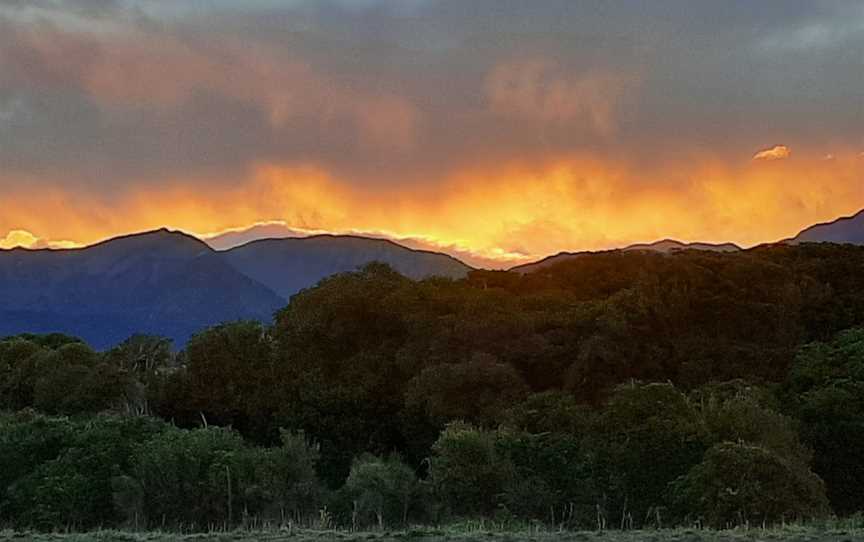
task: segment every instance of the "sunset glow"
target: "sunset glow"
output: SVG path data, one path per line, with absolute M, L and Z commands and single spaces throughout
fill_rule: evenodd
M 4 225 L 29 224 L 28 232 L 12 231 L 1 246 L 42 247 L 63 234 L 84 245 L 122 232 L 147 230 L 167 225 L 207 238 L 231 228 L 238 229 L 259 223 L 262 216 L 310 234 L 334 232 L 417 239 L 451 253 L 461 252 L 502 265 L 530 260 L 562 250 L 591 250 L 611 248 L 667 237 L 710 242 L 734 242 L 745 246 L 783 239 L 809 224 L 856 211 L 864 199 L 861 160 L 853 157 L 827 165 L 823 161 L 730 165 L 706 160 L 684 171 L 665 169 L 646 174 L 621 165 L 610 165 L 588 158 L 569 158 L 541 165 L 514 165 L 461 172 L 439 182 L 392 190 L 361 190 L 311 167 L 261 166 L 244 182 L 215 194 L 199 195 L 193 183 L 130 191 L 112 199 L 77 196 L 58 190 L 33 203 L 25 191 L 10 194 Z M 78 209 L 85 208 L 90 219 L 83 219 Z M 69 242 L 50 244 L 54 247 L 69 246 Z
M 864 33 L 853 29 L 802 50 L 789 42 L 806 24 L 839 25 L 864 18 L 859 3 L 752 13 L 730 32 L 708 3 L 671 17 L 659 9 L 636 23 L 622 10 L 602 3 L 586 5 L 582 14 L 551 2 L 526 16 L 520 8 L 430 0 L 402 4 L 382 0 L 272 3 L 254 0 L 241 8 L 215 1 L 211 10 L 179 8 L 171 2 L 107 2 L 100 9 L 69 1 L 0 6 L 0 247 L 63 248 L 92 243 L 112 236 L 167 226 L 207 237 L 273 220 L 297 231 L 371 234 L 445 251 L 480 266 L 505 267 L 561 251 L 596 250 L 670 237 L 684 241 L 731 242 L 746 246 L 788 238 L 809 224 L 852 213 L 864 207 L 864 113 L 859 96 L 864 84 L 864 55 L 834 54 L 864 46 Z M 815 65 L 830 86 L 803 74 L 793 86 L 781 61 L 794 59 L 804 74 Z M 711 31 L 689 34 L 693 25 L 718 25 Z M 753 28 L 764 33 L 742 40 L 735 37 Z

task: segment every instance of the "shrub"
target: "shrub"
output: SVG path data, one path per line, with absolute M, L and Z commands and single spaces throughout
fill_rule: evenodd
M 778 455 L 763 447 L 741 443 L 721 443 L 711 448 L 706 454 L 704 460 L 686 475 L 672 485 L 672 491 L 683 507 L 698 514 L 707 523 L 716 527 L 751 524 L 772 523 L 784 520 L 813 518 L 825 515 L 829 511 L 823 482 L 804 465 Z
M 343 490 L 352 503 L 352 528 L 366 526 L 374 522 L 381 530 L 386 525 L 407 524 L 410 509 L 418 494 L 418 481 L 412 469 L 395 456 L 384 459 L 367 454 L 355 460 Z
M 447 426 L 433 446 L 433 456 L 431 460 L 430 477 L 438 498 L 449 506 L 450 512 L 456 515 L 491 514 L 499 507 L 506 489 L 514 479 L 514 467 L 510 460 L 501 454 L 496 445 L 496 432 L 477 429 L 463 423 L 455 423 Z

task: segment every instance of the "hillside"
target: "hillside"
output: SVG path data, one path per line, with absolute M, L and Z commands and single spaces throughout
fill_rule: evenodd
M 284 306 L 291 295 L 335 273 L 350 271 L 375 260 L 387 263 L 409 278 L 421 278 L 438 275 L 455 278 L 464 277 L 470 268 L 450 256 L 408 249 L 388 241 L 351 237 L 318 236 L 312 238 L 258 241 L 221 253 L 199 240 L 183 233 L 161 230 L 116 238 L 82 249 L 60 250 L 35 250 L 17 249 L 0 251 L 0 297 L 5 301 L 0 311 L 0 336 L 22 333 L 61 332 L 79 336 L 99 349 L 111 346 L 137 332 L 167 336 L 182 346 L 192 334 L 214 324 L 242 319 L 270 322 L 275 311 Z
M 545 258 L 539 261 L 514 267 L 510 270 L 520 273 L 529 273 L 561 263 L 592 254 L 601 254 L 605 252 L 637 252 L 642 251 L 646 252 L 667 254 L 687 250 L 693 250 L 715 252 L 736 252 L 742 249 L 733 243 L 714 244 L 704 243 L 686 243 L 669 239 L 665 239 L 652 243 L 634 244 L 623 248 L 608 251 L 592 252 L 587 251 L 577 252 L 562 252 Z
M 316 284 L 321 279 L 336 273 L 352 271 L 365 264 L 375 261 L 386 263 L 405 276 L 415 279 L 437 276 L 462 278 L 472 269 L 453 257 L 438 253 L 408 249 L 391 241 L 351 236 L 320 235 L 303 238 L 270 239 L 255 241 L 223 253 L 225 258 L 234 268 L 271 289 L 279 295 L 286 299 L 302 289 Z
M 16 249 L 0 252 L 0 295 L 5 301 L 0 312 L 0 335 L 28 332 L 61 332 L 79 336 L 99 348 L 110 346 L 135 333 L 161 334 L 182 344 L 193 333 L 209 325 L 236 319 L 268 319 L 284 302 L 276 294 L 237 271 L 222 260 L 221 256 L 199 240 L 181 233 L 160 230 L 110 240 L 84 249 L 64 250 L 32 250 Z
M 786 242 L 795 244 L 805 242 L 823 242 L 844 243 L 860 245 L 864 243 L 864 209 L 851 216 L 842 217 L 830 222 L 817 224 L 809 227 L 801 231 L 793 238 Z

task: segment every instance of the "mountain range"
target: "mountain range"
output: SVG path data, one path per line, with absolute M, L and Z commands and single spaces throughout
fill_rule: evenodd
M 343 232 L 345 237 L 359 237 L 369 239 L 381 239 L 394 242 L 401 246 L 420 251 L 433 252 L 443 252 L 449 254 L 473 268 L 504 269 L 508 267 L 509 262 L 474 252 L 468 249 L 454 244 L 442 245 L 421 237 L 403 236 L 395 236 L 384 232 L 366 231 Z M 229 230 L 219 234 L 206 236 L 203 240 L 216 250 L 226 250 L 240 246 L 253 241 L 267 239 L 304 238 L 322 233 L 321 231 L 293 228 L 281 221 L 272 221 L 255 224 L 249 227 Z
M 107 348 L 138 332 L 170 337 L 180 346 L 195 332 L 220 322 L 244 319 L 270 321 L 275 311 L 287 304 L 289 296 L 333 273 L 353 270 L 370 261 L 383 261 L 410 278 L 422 278 L 434 275 L 458 278 L 466 275 L 471 268 L 447 255 L 412 250 L 385 240 L 332 236 L 255 241 L 226 251 L 217 251 L 200 240 L 185 234 L 164 229 L 112 239 L 86 248 L 61 250 L 0 249 L 0 336 L 26 332 L 37 333 L 61 332 L 78 336 L 97 348 Z
M 243 319 L 270 321 L 275 311 L 286 305 L 292 295 L 332 274 L 354 270 L 371 261 L 385 262 L 404 275 L 416 279 L 437 276 L 462 278 L 473 268 L 452 256 L 436 252 L 409 248 L 388 239 L 329 234 L 304 237 L 256 238 L 262 235 L 286 233 L 283 226 L 231 232 L 221 239 L 204 241 L 181 232 L 164 229 L 115 238 L 85 248 L 56 250 L 19 248 L 0 251 L 0 337 L 24 332 L 37 333 L 61 332 L 79 336 L 98 349 L 110 347 L 135 333 L 158 334 L 172 339 L 181 347 L 194 332 L 222 322 Z M 783 243 L 824 242 L 864 244 L 864 210 L 857 214 L 807 228 Z M 743 249 L 733 244 L 687 243 L 666 239 L 654 243 L 629 245 L 620 251 L 644 250 L 671 253 L 682 250 L 739 251 Z M 515 267 L 511 270 L 525 274 L 588 253 L 584 252 L 563 252 L 533 263 Z

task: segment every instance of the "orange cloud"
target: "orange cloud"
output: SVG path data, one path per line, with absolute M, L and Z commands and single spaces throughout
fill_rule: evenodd
M 765 160 L 769 161 L 787 159 L 791 154 L 791 149 L 784 145 L 778 145 L 758 152 L 753 156 L 753 160 Z
M 295 229 L 319 232 L 364 233 L 418 241 L 499 266 L 530 260 L 563 250 L 596 250 L 672 236 L 683 241 L 734 242 L 744 246 L 787 238 L 809 224 L 852 213 L 864 206 L 864 171 L 854 152 L 838 154 L 833 162 L 805 158 L 766 169 L 746 164 L 728 164 L 710 156 L 694 157 L 651 170 L 587 156 L 564 155 L 537 165 L 520 162 L 479 165 L 430 182 L 409 186 L 363 189 L 312 165 L 262 164 L 234 187 L 210 193 L 201 192 L 201 180 L 180 181 L 148 189 L 143 184 L 109 200 L 81 193 L 68 193 L 60 188 L 41 190 L 39 198 L 30 197 L 21 184 L 18 192 L 5 195 L 0 230 L 27 229 L 47 237 L 88 243 L 122 233 L 168 226 L 192 232 L 209 233 L 276 219 Z

